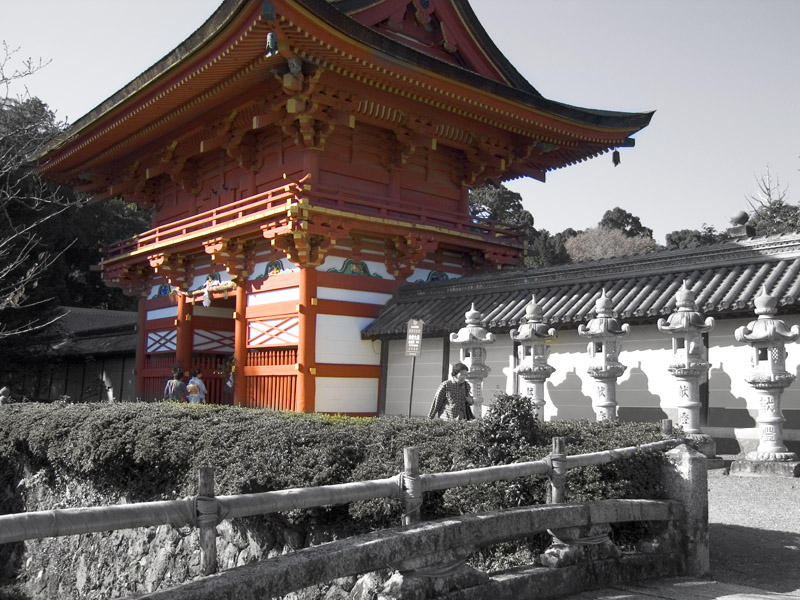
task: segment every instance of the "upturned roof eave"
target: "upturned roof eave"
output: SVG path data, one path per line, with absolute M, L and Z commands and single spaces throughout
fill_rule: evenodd
M 425 54 L 389 38 L 370 28 L 363 26 L 324 0 L 295 0 L 295 4 L 346 36 L 394 59 L 400 59 L 409 65 L 468 85 L 478 90 L 522 105 L 527 108 L 551 114 L 580 125 L 620 132 L 630 135 L 648 126 L 654 112 L 630 113 L 580 108 L 544 98 L 525 80 L 495 48 L 492 56 L 514 71 L 510 76 L 518 87 L 512 87 Z M 32 162 L 43 164 L 48 156 L 66 146 L 88 129 L 108 118 L 151 86 L 165 80 L 173 69 L 180 67 L 217 38 L 251 2 L 251 0 L 225 0 L 204 24 L 172 51 L 117 92 L 75 122 L 30 158 Z M 472 26 L 481 26 L 468 8 Z M 464 0 L 455 0 L 459 9 L 466 12 Z M 480 36 L 488 37 L 481 28 Z
M 179 45 L 119 90 L 78 119 L 46 144 L 40 147 L 34 155 L 28 159 L 32 162 L 40 162 L 50 153 L 56 151 L 87 129 L 93 126 L 105 116 L 117 109 L 140 93 L 146 88 L 165 76 L 174 68 L 178 67 L 186 57 L 194 54 L 201 50 L 227 26 L 250 0 L 223 0 L 220 6 L 201 26 Z
M 509 67 L 513 72 L 510 77 L 518 87 L 507 85 L 430 56 L 385 36 L 373 29 L 362 25 L 338 9 L 326 0 L 294 0 L 324 21 L 349 37 L 395 58 L 400 58 L 411 64 L 437 74 L 446 76 L 484 91 L 525 105 L 536 110 L 547 112 L 588 126 L 629 131 L 633 133 L 647 126 L 655 111 L 635 112 L 610 111 L 577 107 L 544 98 L 511 64 L 492 43 L 493 57 Z M 480 31 L 474 28 L 474 33 L 484 40 L 490 40 L 465 0 L 454 0 L 458 9 L 470 20 L 470 25 L 480 27 Z

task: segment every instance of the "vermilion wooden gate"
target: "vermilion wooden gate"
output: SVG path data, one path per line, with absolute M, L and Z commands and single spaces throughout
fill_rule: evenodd
M 295 410 L 297 375 L 295 367 L 297 360 L 297 346 L 285 347 L 249 349 L 245 373 L 247 389 L 247 405 L 251 407 L 291 411 Z

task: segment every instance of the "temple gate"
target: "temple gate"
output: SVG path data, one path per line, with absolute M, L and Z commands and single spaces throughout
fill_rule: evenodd
M 618 113 L 576 108 L 545 99 L 497 51 L 466 2 L 451 0 L 260 1 L 226 0 L 212 17 L 178 48 L 72 126 L 36 157 L 42 173 L 101 200 L 119 196 L 153 212 L 153 229 L 112 247 L 101 266 L 105 281 L 141 298 L 136 372 L 138 396 L 145 400 L 157 399 L 172 368 L 202 367 L 211 386 L 210 401 L 287 410 L 372 415 L 378 411 L 383 346 L 360 336 L 401 283 L 434 281 L 521 264 L 525 250 L 520 230 L 479 221 L 469 215 L 468 190 L 474 186 L 526 176 L 544 181 L 546 172 L 634 143 L 629 136 L 647 125 L 652 113 Z

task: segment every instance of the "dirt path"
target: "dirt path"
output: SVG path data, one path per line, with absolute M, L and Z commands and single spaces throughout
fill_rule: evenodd
M 717 581 L 753 587 L 772 592 L 800 592 L 800 479 L 784 477 L 735 477 L 709 474 L 709 516 L 711 577 Z

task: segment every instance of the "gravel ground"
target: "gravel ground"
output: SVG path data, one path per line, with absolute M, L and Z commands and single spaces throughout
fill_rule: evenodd
M 773 476 L 765 477 L 723 476 L 711 472 L 708 479 L 711 577 L 717 581 L 753 587 L 772 592 L 800 592 L 800 478 Z

